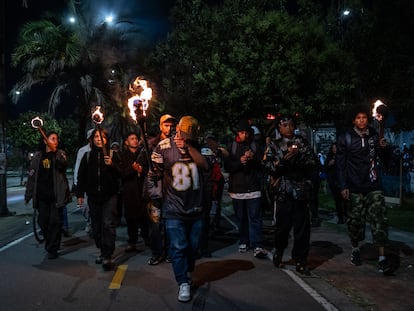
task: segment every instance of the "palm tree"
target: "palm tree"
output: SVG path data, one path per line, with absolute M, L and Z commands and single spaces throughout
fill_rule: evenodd
M 136 57 L 137 46 L 133 45 L 143 40 L 123 40 L 127 37 L 140 36 L 140 29 L 124 20 L 123 27 L 109 27 L 104 23 L 96 24 L 85 12 L 86 7 L 81 7 L 73 1 L 69 5 L 76 22 L 72 24 L 68 23 L 61 23 L 55 15 L 48 14 L 40 20 L 28 22 L 21 29 L 18 40 L 18 45 L 12 55 L 12 65 L 20 67 L 23 73 L 23 77 L 13 88 L 10 93 L 12 99 L 16 104 L 21 94 L 30 91 L 34 85 L 53 85 L 53 90 L 49 99 L 48 108 L 50 114 L 54 115 L 65 94 L 72 100 L 67 102 L 74 102 L 79 116 L 79 141 L 83 141 L 86 128 L 90 120 L 91 109 L 97 105 L 103 106 L 106 112 L 112 115 L 113 123 L 124 123 L 122 119 L 127 117 L 125 106 L 129 81 L 134 78 L 134 74 L 130 71 L 122 68 L 131 68 L 131 57 Z M 122 127 L 117 131 L 126 132 Z M 120 133 L 114 133 L 118 138 Z

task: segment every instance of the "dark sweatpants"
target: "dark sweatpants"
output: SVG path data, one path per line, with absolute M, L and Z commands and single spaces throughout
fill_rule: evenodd
M 307 201 L 301 201 L 285 196 L 285 200 L 276 202 L 276 221 L 275 244 L 276 252 L 282 254 L 288 245 L 289 234 L 293 226 L 293 235 L 294 239 L 292 253 L 292 257 L 298 264 L 298 262 L 306 264 L 307 256 L 308 258 L 310 239 L 310 213 L 308 203 Z

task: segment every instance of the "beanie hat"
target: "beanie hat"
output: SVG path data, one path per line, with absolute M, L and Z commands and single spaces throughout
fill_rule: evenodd
M 236 127 L 236 131 L 239 132 L 244 131 L 252 133 L 253 131 L 249 123 L 246 119 L 241 119 L 243 120 L 240 120 Z
M 186 139 L 195 140 L 197 139 L 199 130 L 200 129 L 198 121 L 194 117 L 190 116 L 183 116 L 180 120 L 178 125 L 180 132 L 182 138 L 186 140 Z

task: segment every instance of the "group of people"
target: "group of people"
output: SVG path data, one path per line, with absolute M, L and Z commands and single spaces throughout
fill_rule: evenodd
M 220 147 L 212 136 L 201 144 L 199 121 L 191 116 L 184 116 L 179 120 L 168 114 L 160 118 L 159 135 L 148 140 L 148 144 L 142 144 L 141 137 L 133 131 L 125 136 L 122 150 L 115 155 L 109 152 L 108 133 L 100 127 L 87 133 L 89 144 L 77 153 L 80 160 L 74 178 L 78 206 L 88 205 L 93 238 L 99 251 L 96 263 L 101 264 L 104 270 L 112 270 L 115 266 L 112 258 L 115 248 L 116 228 L 119 223 L 119 209 L 118 200 L 122 200 L 128 235 L 127 253 L 136 251 L 139 230 L 153 253 L 148 263 L 154 266 L 169 257 L 179 289 L 178 300 L 184 302 L 191 300 L 191 275 L 200 252 L 209 258 L 207 242 L 211 208 L 220 204 L 225 180 L 217 163 L 223 162 L 224 168 L 229 174 L 228 191 L 232 200 L 239 231 L 238 251 L 243 253 L 251 249 L 255 258 L 268 258 L 269 254 L 263 245 L 262 223 L 263 199 L 263 177 L 269 176 L 275 207 L 275 251 L 272 258 L 275 268 L 283 267 L 283 257 L 288 245 L 290 233 L 293 228 L 292 258 L 296 264 L 296 272 L 308 275 L 307 259 L 310 247 L 311 223 L 312 178 L 317 170 L 317 159 L 306 138 L 296 132 L 296 115 L 280 115 L 276 121 L 278 135 L 266 138 L 266 144 L 260 145 L 254 138 L 254 129 L 247 120 L 241 120 L 237 126 L 235 139 L 226 148 Z M 334 160 L 327 158 L 327 165 L 335 163 L 336 200 L 350 201 L 347 222 L 352 247 L 351 262 L 359 266 L 362 262 L 358 245 L 364 238 L 366 220 L 370 222 L 374 239 L 379 248 L 379 269 L 386 274 L 390 270 L 384 248 L 387 242 L 387 224 L 386 211 L 377 168 L 380 159 L 386 160 L 387 144 L 368 124 L 370 112 L 359 108 L 352 117 L 353 128 L 338 138 Z M 39 224 L 45 236 L 45 248 L 50 259 L 57 258 L 61 240 L 63 209 L 70 200 L 70 193 L 66 175 L 67 158 L 64 152 L 58 149 L 58 135 L 54 132 L 47 135 L 44 148 L 35 154 L 31 163 L 25 197 L 26 203 L 33 199 L 34 207 L 39 209 Z

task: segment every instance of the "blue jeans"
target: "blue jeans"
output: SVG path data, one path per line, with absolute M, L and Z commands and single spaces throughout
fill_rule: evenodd
M 167 234 L 169 241 L 169 254 L 171 258 L 175 278 L 178 284 L 186 283 L 190 282 L 186 272 L 191 272 L 194 270 L 197 253 L 202 227 L 202 218 L 191 220 L 171 219 L 165 219 L 165 223 Z
M 255 198 L 253 199 L 247 199 L 243 200 L 237 199 L 232 199 L 234 210 L 238 221 L 239 231 L 240 236 L 239 241 L 240 244 L 246 244 L 253 248 L 262 247 L 262 227 L 261 204 L 261 198 Z

